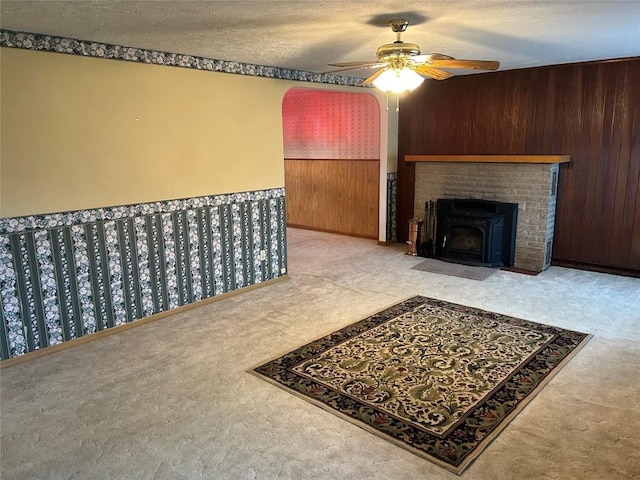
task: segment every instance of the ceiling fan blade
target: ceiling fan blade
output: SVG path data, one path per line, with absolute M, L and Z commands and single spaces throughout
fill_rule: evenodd
M 343 62 L 331 63 L 327 64 L 330 66 L 341 67 L 354 67 L 362 65 L 369 65 L 373 63 L 378 63 L 377 59 L 376 61 L 363 61 Z
M 384 63 L 377 62 L 375 63 L 361 64 L 357 66 L 332 70 L 320 72 L 313 75 L 319 75 L 331 73 L 338 73 L 353 70 L 363 69 L 380 68 L 387 65 Z
M 463 69 L 493 70 L 497 70 L 500 64 L 500 61 L 471 60 L 447 59 L 435 59 L 428 61 L 431 65 L 442 68 Z
M 427 62 L 431 62 L 434 60 L 454 60 L 454 57 L 438 53 L 432 53 L 426 54 L 416 55 L 408 58 L 412 61 L 417 64 Z
M 436 79 L 437 80 L 444 80 L 451 77 L 453 75 L 448 72 L 432 67 L 428 65 L 421 65 L 413 68 L 414 70 L 421 75 Z
M 368 85 L 370 84 L 387 69 L 381 69 L 379 70 L 368 77 L 362 82 L 362 85 Z

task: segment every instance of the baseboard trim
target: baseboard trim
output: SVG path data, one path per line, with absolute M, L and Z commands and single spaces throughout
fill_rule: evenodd
M 520 268 L 503 266 L 504 267 L 500 267 L 500 270 L 506 271 L 523 274 L 528 275 L 535 276 L 541 273 L 541 271 L 539 271 L 524 269 Z
M 383 241 L 379 240 L 377 243 L 377 245 L 382 246 L 388 246 L 397 244 L 399 242 L 393 241 Z
M 629 277 L 640 278 L 640 270 L 621 267 L 596 265 L 582 262 L 578 262 L 567 260 L 552 258 L 552 265 L 555 266 L 584 270 Z
M 25 354 L 0 361 L 0 370 L 29 361 L 62 351 L 96 340 L 140 326 L 160 320 L 164 318 L 196 308 L 263 287 L 288 279 L 288 275 L 284 275 L 279 277 L 262 282 L 237 289 L 196 302 L 165 311 L 124 324 L 103 330 L 77 338 L 69 340 L 63 343 L 33 351 Z
M 361 234 L 351 233 L 334 230 L 315 227 L 295 224 L 287 223 L 287 227 L 295 228 L 298 229 L 315 231 L 327 233 L 343 235 L 360 238 L 370 239 L 377 240 L 378 236 L 373 236 Z

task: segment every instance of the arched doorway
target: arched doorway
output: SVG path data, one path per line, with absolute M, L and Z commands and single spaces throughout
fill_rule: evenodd
M 287 225 L 291 226 L 377 239 L 379 231 L 380 151 L 380 108 L 377 99 L 371 94 L 292 88 L 284 96 L 282 105 Z

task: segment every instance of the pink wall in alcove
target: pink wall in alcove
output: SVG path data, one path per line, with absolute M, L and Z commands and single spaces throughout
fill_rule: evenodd
M 342 92 L 308 90 L 293 88 L 285 94 L 282 107 L 283 121 L 284 158 L 313 159 L 380 159 L 380 107 L 377 100 L 373 95 Z

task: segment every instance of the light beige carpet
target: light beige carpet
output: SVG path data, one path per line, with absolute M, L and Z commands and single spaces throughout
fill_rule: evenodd
M 473 480 L 626 480 L 640 477 L 640 279 L 554 267 L 534 277 L 500 270 L 483 282 L 411 270 L 417 259 L 404 254 L 407 245 L 379 246 L 376 241 L 294 229 L 288 229 L 289 279 L 61 352 L 0 371 L 0 479 L 255 480 L 296 479 L 315 480 L 352 479 L 364 480 L 457 479 L 453 474 L 245 372 L 276 352 L 287 352 L 416 294 L 595 335 L 586 346 L 558 373 L 459 478 Z

